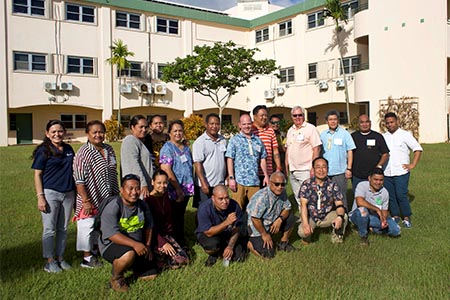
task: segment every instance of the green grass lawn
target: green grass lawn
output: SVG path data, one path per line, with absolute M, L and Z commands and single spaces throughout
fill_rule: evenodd
M 203 267 L 207 256 L 198 245 L 193 245 L 193 263 L 184 269 L 164 272 L 153 282 L 132 282 L 130 292 L 126 295 L 114 293 L 107 285 L 110 275 L 110 266 L 107 262 L 98 270 L 80 269 L 81 255 L 75 251 L 76 224 L 70 224 L 66 258 L 73 266 L 72 270 L 58 274 L 44 273 L 41 243 L 42 225 L 34 189 L 30 157 L 33 146 L 0 147 L 0 205 L 2 216 L 0 220 L 0 299 L 378 299 L 450 299 L 450 145 L 446 144 L 424 145 L 424 154 L 418 167 L 413 170 L 410 183 L 413 217 L 413 229 L 402 230 L 402 237 L 394 239 L 382 236 L 370 236 L 370 248 L 361 248 L 356 230 L 349 229 L 343 245 L 331 245 L 329 232 L 324 231 L 312 245 L 302 246 L 296 232 L 291 241 L 299 250 L 293 253 L 279 253 L 273 260 L 264 261 L 252 256 L 242 264 L 231 264 L 227 269 L 219 262 L 212 268 Z M 194 211 L 191 207 L 186 216 L 188 237 L 192 242 L 194 237 Z M 114 144 L 117 154 L 120 145 Z M 78 149 L 80 145 L 74 144 L 74 148 Z

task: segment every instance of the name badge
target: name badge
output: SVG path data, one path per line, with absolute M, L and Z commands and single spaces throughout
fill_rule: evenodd
M 341 138 L 335 138 L 333 141 L 334 145 L 340 145 L 338 146 L 343 145 L 343 142 Z
M 299 136 L 298 134 L 296 140 L 299 141 L 304 141 L 304 135 L 303 134 L 299 134 Z
M 376 142 L 375 139 L 368 139 L 366 143 L 368 147 L 369 146 L 375 146 Z
M 182 163 L 188 162 L 187 161 L 187 159 L 185 155 L 184 154 L 180 156 L 180 159 Z
M 257 152 L 261 152 L 261 146 L 257 145 L 255 145 L 255 148 Z

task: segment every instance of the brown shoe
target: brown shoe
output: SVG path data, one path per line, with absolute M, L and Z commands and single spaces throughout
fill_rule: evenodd
M 138 280 L 143 281 L 147 281 L 154 280 L 157 276 L 157 274 L 150 274 L 152 275 L 147 275 L 138 277 Z
M 110 287 L 114 290 L 118 292 L 128 292 L 129 288 L 129 287 L 125 280 L 123 276 L 119 276 L 115 277 L 113 275 L 110 280 Z

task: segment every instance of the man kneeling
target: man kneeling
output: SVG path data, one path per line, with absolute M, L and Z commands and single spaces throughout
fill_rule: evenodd
M 205 265 L 209 267 L 215 264 L 219 256 L 223 257 L 226 266 L 230 260 L 235 261 L 242 261 L 246 253 L 245 244 L 239 235 L 240 231 L 242 212 L 237 202 L 229 198 L 227 188 L 222 185 L 214 186 L 212 198 L 201 202 L 197 214 L 198 222 L 198 226 L 196 231 L 197 239 L 200 244 L 209 255 Z
M 105 207 L 101 214 L 101 232 L 99 245 L 102 256 L 112 264 L 112 276 L 110 280 L 110 285 L 115 291 L 126 292 L 129 288 L 124 278 L 125 271 L 131 267 L 135 275 L 138 279 L 147 280 L 154 279 L 157 274 L 156 268 L 152 262 L 152 254 L 150 250 L 150 245 L 153 223 L 151 213 L 146 203 L 139 199 L 140 193 L 140 180 L 138 176 L 129 173 L 122 180 L 122 184 L 120 189 L 121 197 L 116 200 L 111 200 Z
M 282 236 L 278 247 L 278 251 L 284 251 L 288 252 L 297 250 L 288 242 L 295 224 L 295 218 L 291 210 L 291 204 L 288 199 L 285 189 L 286 183 L 286 179 L 283 173 L 279 172 L 275 172 L 270 177 L 270 185 L 260 190 L 253 195 L 247 207 L 248 219 L 248 225 L 249 237 L 248 247 L 251 252 L 257 256 L 268 258 L 273 258 L 275 254 L 273 244 L 272 235 L 282 232 Z

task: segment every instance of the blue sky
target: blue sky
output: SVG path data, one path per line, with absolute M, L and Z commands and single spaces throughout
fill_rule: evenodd
M 218 10 L 220 11 L 225 10 L 235 5 L 237 1 L 235 0 L 164 0 L 164 1 L 177 3 L 193 5 L 194 6 L 201 7 Z M 271 3 L 277 5 L 281 6 L 286 7 L 296 4 L 304 0 L 271 0 Z

